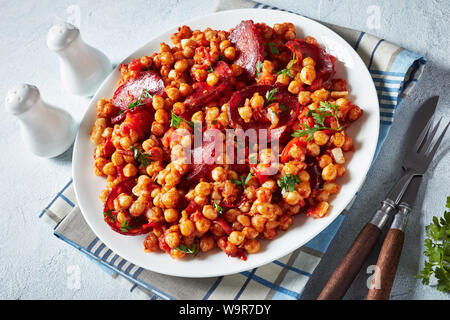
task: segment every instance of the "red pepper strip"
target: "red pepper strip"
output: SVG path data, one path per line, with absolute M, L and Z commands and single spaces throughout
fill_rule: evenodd
M 262 169 L 258 169 L 257 164 L 250 164 L 249 166 L 254 174 L 255 174 L 261 184 L 262 184 L 267 181 L 268 178 L 275 174 L 268 174 L 266 170 Z
M 166 253 L 170 253 L 171 249 L 170 248 L 167 244 L 165 240 L 165 236 L 163 235 L 161 235 L 158 239 L 160 249 L 166 252 Z
M 293 139 L 286 145 L 281 154 L 281 162 L 284 163 L 288 161 L 289 161 L 290 156 L 289 153 L 291 148 L 295 145 L 302 147 L 306 147 L 307 144 L 305 140 L 298 137 L 297 137 Z
M 221 226 L 224 231 L 229 235 L 231 234 L 232 230 L 232 229 L 229 225 L 223 218 L 219 217 L 212 221 L 212 222 Z
M 111 139 L 106 139 L 103 145 L 103 148 L 100 156 L 103 158 L 109 158 L 115 150 L 115 148 L 114 144 L 113 144 Z
M 104 206 L 104 219 L 107 224 L 115 231 L 121 234 L 126 235 L 137 235 L 147 233 L 153 228 L 150 226 L 145 226 L 148 222 L 144 215 L 134 218 L 130 218 L 127 228 L 127 232 L 121 231 L 121 224 L 117 220 L 117 216 L 120 211 L 115 211 L 114 204 L 114 200 L 120 193 L 132 194 L 132 189 L 136 183 L 134 178 L 129 178 L 119 182 L 112 188 L 107 197 Z

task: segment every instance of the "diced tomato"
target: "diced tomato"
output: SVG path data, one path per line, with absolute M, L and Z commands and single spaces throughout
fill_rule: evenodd
M 292 147 L 295 145 L 302 147 L 306 147 L 307 144 L 305 139 L 301 139 L 300 137 L 296 137 L 293 139 L 286 145 L 281 154 L 281 159 L 280 159 L 282 163 L 288 162 L 290 157 L 289 153 Z

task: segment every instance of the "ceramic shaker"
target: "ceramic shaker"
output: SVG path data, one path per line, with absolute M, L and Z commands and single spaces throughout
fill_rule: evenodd
M 112 70 L 112 65 L 108 58 L 103 53 L 84 42 L 81 38 L 79 29 L 70 23 L 65 22 L 53 26 L 48 32 L 47 41 L 47 47 L 58 55 L 61 81 L 66 90 L 74 94 L 82 96 L 89 96 L 93 95 L 101 83 Z
M 25 84 L 21 84 L 13 87 L 8 92 L 5 100 L 6 110 L 11 114 L 17 117 L 20 122 L 22 138 L 24 142 L 35 155 L 48 158 L 54 157 L 61 154 L 71 146 L 75 138 L 76 132 L 76 123 L 69 113 L 61 109 L 48 104 L 41 99 L 39 89 L 33 85 Z

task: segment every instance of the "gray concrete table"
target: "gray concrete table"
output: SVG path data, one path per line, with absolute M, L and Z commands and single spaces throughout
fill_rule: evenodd
M 19 123 L 0 108 L 0 180 L 1 184 L 0 203 L 3 225 L 0 235 L 0 277 L 2 285 L 0 299 L 126 299 L 130 297 L 128 290 L 121 286 L 87 257 L 53 236 L 50 229 L 37 218 L 38 213 L 70 178 L 72 149 L 52 160 L 39 159 L 23 148 L 19 135 Z M 442 96 L 437 112 L 449 119 L 450 60 L 448 59 L 450 26 L 450 6 L 448 1 L 339 1 L 264 1 L 263 2 L 297 11 L 312 18 L 369 32 L 424 55 L 428 60 L 424 75 L 411 96 L 404 100 L 402 109 L 398 112 L 389 136 L 362 189 L 360 195 L 306 288 L 302 297 L 308 299 L 315 298 L 354 238 L 385 194 L 387 188 L 393 184 L 401 157 L 405 150 L 403 144 L 409 123 L 420 103 L 433 93 Z M 70 111 L 79 122 L 87 106 L 87 100 L 67 93 L 60 87 L 56 57 L 46 48 L 46 33 L 53 23 L 65 21 L 78 22 L 85 40 L 102 50 L 116 63 L 154 36 L 184 21 L 210 13 L 215 6 L 215 1 L 128 1 L 124 2 L 98 1 L 4 1 L 0 1 L 0 52 L 2 81 L 0 85 L 0 96 L 4 97 L 7 91 L 13 84 L 25 82 L 37 85 L 44 99 Z M 450 158 L 448 154 L 450 139 L 446 139 L 439 157 L 433 163 L 422 184 L 417 202 L 408 226 L 405 245 L 393 291 L 393 299 L 449 299 L 449 295 L 443 294 L 432 288 L 423 286 L 414 278 L 423 263 L 424 225 L 430 222 L 432 215 L 442 215 L 450 181 Z M 367 292 L 366 281 L 369 275 L 362 273 L 347 294 L 347 299 L 362 299 Z M 74 271 L 80 275 L 79 285 L 72 282 Z M 368 265 L 376 263 L 376 254 L 369 258 Z

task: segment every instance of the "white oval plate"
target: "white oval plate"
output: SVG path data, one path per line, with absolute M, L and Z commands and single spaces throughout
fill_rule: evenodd
M 80 126 L 74 147 L 73 162 L 73 174 L 75 190 L 80 208 L 88 224 L 102 242 L 117 254 L 131 262 L 146 269 L 168 275 L 187 277 L 208 277 L 232 274 L 251 269 L 266 264 L 290 253 L 306 243 L 323 230 L 341 213 L 362 185 L 373 158 L 377 142 L 379 127 L 379 106 L 375 88 L 371 77 L 362 60 L 348 43 L 328 28 L 316 22 L 298 15 L 280 11 L 257 9 L 242 9 L 215 13 L 183 24 L 189 25 L 193 29 L 203 29 L 208 28 L 228 30 L 244 20 L 251 19 L 255 22 L 264 22 L 272 26 L 276 23 L 291 22 L 296 26 L 298 38 L 311 35 L 332 54 L 338 58 L 336 65 L 337 77 L 345 78 L 348 82 L 351 94 L 350 99 L 364 110 L 363 116 L 346 132 L 354 139 L 355 153 L 347 156 L 347 174 L 338 182 L 343 185 L 338 195 L 332 200 L 329 214 L 321 219 L 306 218 L 304 214 L 295 216 L 293 226 L 286 232 L 281 231 L 273 241 L 262 241 L 260 253 L 249 255 L 247 261 L 229 257 L 218 249 L 206 254 L 200 254 L 192 259 L 176 260 L 164 253 L 145 253 L 143 247 L 144 236 L 125 236 L 112 231 L 103 219 L 102 206 L 99 196 L 106 183 L 105 179 L 95 176 L 93 172 L 93 158 L 94 146 L 89 139 L 89 134 L 96 117 L 96 101 L 103 97 L 112 97 L 120 74 L 117 69 L 105 80 L 92 99 Z M 146 55 L 150 55 L 158 50 L 160 42 L 170 43 L 170 35 L 178 30 L 175 28 L 155 38 L 126 58 L 124 62 Z

